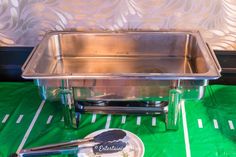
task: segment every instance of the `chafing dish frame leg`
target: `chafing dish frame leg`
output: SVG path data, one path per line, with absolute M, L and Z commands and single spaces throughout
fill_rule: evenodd
M 42 99 L 47 100 L 47 99 L 51 100 L 51 98 L 56 97 L 60 97 L 61 101 L 60 102 L 63 106 L 63 110 L 64 122 L 65 128 L 78 128 L 80 117 L 81 112 L 76 112 L 76 108 L 74 103 L 74 99 L 73 95 L 72 88 L 67 87 L 57 88 L 56 90 L 52 88 L 54 90 L 50 90 L 50 88 L 43 86 L 38 85 L 36 81 L 35 81 L 39 88 L 40 94 L 42 98 Z
M 168 110 L 166 114 L 166 126 L 168 130 L 177 130 L 179 125 L 179 121 L 180 113 L 179 115 L 181 101 L 182 91 L 178 89 L 171 89 L 169 92 L 169 97 Z
M 87 108 L 85 106 L 77 104 L 74 99 L 73 95 L 72 88 L 70 89 L 65 89 L 61 90 L 61 95 L 64 113 L 64 119 L 65 127 L 68 128 L 75 128 L 75 129 L 79 127 L 80 115 L 85 112 Z M 181 99 L 182 95 L 182 91 L 181 90 L 177 88 L 178 89 L 171 89 L 169 92 L 169 96 L 168 107 L 167 105 L 168 110 L 167 111 L 163 110 L 164 115 L 165 113 L 166 118 L 165 122 L 166 124 L 166 128 L 169 130 L 176 130 L 178 129 L 179 121 L 180 113 L 179 115 Z M 160 113 L 162 112 L 159 108 L 158 112 Z M 115 108 L 113 107 L 109 106 L 111 107 L 109 108 Z
M 76 113 L 74 102 L 73 94 L 72 89 L 62 89 L 60 95 L 61 93 L 61 97 L 63 106 L 64 119 L 64 123 L 66 128 L 78 128 L 80 116 L 80 113 L 79 115 L 77 111 Z
M 74 100 L 73 92 L 73 88 L 64 87 L 66 88 L 60 88 L 60 93 L 61 101 L 63 106 L 64 122 L 65 128 L 72 128 L 76 129 L 79 127 L 80 117 L 84 112 L 90 112 L 86 106 L 80 105 L 75 102 L 78 102 Z M 180 105 L 182 97 L 182 91 L 178 88 L 172 88 L 169 92 L 169 99 L 167 107 L 163 106 L 163 110 L 160 109 L 162 108 L 154 107 L 158 109 L 157 110 L 153 109 L 148 113 L 151 114 L 151 112 L 157 112 L 161 113 L 165 114 L 166 120 L 165 118 L 166 128 L 169 130 L 176 130 L 178 129 L 179 121 L 179 117 Z M 115 109 L 115 107 L 111 107 L 111 106 L 107 108 Z M 113 113 L 109 110 L 107 110 L 106 113 L 111 112 L 109 113 Z M 98 113 L 104 113 L 106 112 L 102 111 Z M 149 112 L 145 110 L 146 114 Z M 44 88 L 40 89 L 44 91 Z M 101 107 L 99 107 L 99 110 L 101 110 Z M 45 97 L 47 96 L 43 96 L 43 98 Z M 94 108 L 93 106 L 91 109 Z

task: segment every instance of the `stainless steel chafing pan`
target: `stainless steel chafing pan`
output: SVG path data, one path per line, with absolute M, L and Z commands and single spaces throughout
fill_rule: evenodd
M 162 113 L 166 114 L 167 129 L 177 129 L 179 104 L 181 100 L 190 99 L 201 99 L 204 93 L 204 87 L 208 84 L 208 80 L 219 78 L 221 69 L 214 54 L 204 41 L 198 31 L 148 31 L 126 32 L 56 32 L 48 33 L 37 47 L 33 51 L 23 66 L 23 78 L 30 79 L 34 79 L 40 90 L 41 94 L 44 99 L 55 100 L 60 100 L 65 106 L 65 120 L 67 125 L 74 127 L 78 127 L 78 113 L 86 111 L 91 112 L 132 113 L 146 113 L 153 114 Z M 143 102 L 142 104 L 131 106 L 135 102 Z

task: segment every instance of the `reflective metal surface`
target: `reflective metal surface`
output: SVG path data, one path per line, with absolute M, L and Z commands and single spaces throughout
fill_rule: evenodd
M 65 121 L 73 127 L 77 127 L 80 113 L 90 111 L 100 110 L 100 112 L 135 113 L 153 113 L 151 114 L 164 113 L 168 114 L 166 120 L 168 129 L 176 129 L 178 125 L 178 113 L 181 100 L 188 99 L 199 99 L 203 96 L 205 87 L 208 83 L 208 79 L 215 79 L 219 77 L 221 69 L 216 58 L 210 49 L 202 39 L 199 31 L 182 31 L 172 30 L 155 32 L 150 31 L 130 32 L 96 32 L 92 33 L 78 32 L 53 32 L 48 34 L 28 58 L 23 67 L 23 77 L 29 79 L 34 79 L 40 90 L 41 95 L 44 99 L 55 100 L 60 100 L 65 106 Z M 154 104 L 158 101 L 168 101 L 168 111 L 161 106 L 150 105 L 145 107 L 138 105 L 129 106 L 129 108 L 122 106 L 110 106 L 106 104 L 102 107 L 99 103 L 88 106 L 76 104 L 79 101 L 105 101 L 109 102 L 120 101 L 148 101 Z M 189 90 L 192 91 L 190 96 Z
M 211 52 L 203 41 L 199 33 L 200 32 L 166 31 L 161 32 L 135 32 L 113 33 L 91 33 L 69 32 L 56 32 L 48 34 L 38 48 L 35 49 L 35 53 L 30 60 L 27 67 L 24 71 L 23 76 L 25 78 L 29 78 L 74 79 L 131 79 L 186 79 L 206 78 L 213 79 L 219 77 L 219 70 L 216 66 L 216 62 L 212 56 Z

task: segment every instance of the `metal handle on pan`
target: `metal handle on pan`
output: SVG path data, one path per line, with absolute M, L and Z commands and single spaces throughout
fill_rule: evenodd
M 26 66 L 27 66 L 30 60 L 38 47 L 38 45 L 34 47 L 34 48 L 26 60 L 21 68 L 22 71 L 24 71 Z
M 218 70 L 220 73 L 222 70 L 222 69 L 219 63 L 217 58 L 216 57 L 215 53 L 214 52 L 211 48 L 207 42 L 206 44 L 207 46 L 214 61 L 214 63 L 215 63 Z

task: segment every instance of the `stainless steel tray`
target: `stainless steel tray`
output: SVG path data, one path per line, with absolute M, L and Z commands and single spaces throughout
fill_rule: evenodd
M 120 112 L 122 107 L 113 107 L 94 103 L 95 104 L 87 107 L 77 103 L 80 101 L 158 101 L 167 98 L 169 111 L 167 120 L 169 128 L 175 128 L 177 124 L 176 119 L 178 112 L 180 101 L 186 99 L 200 99 L 204 93 L 204 88 L 208 83 L 208 79 L 217 79 L 220 75 L 221 69 L 213 52 L 204 41 L 198 31 L 173 31 L 161 31 L 157 32 L 151 31 L 126 32 L 52 32 L 47 34 L 37 48 L 36 47 L 23 66 L 23 77 L 27 79 L 35 79 L 44 99 L 57 99 L 62 98 L 62 102 L 68 109 L 68 113 L 76 115 L 72 110 L 77 107 L 87 111 L 87 110 L 102 112 L 112 111 L 116 110 Z M 155 110 L 155 107 L 163 107 L 162 102 L 158 105 L 152 102 L 151 108 L 147 109 L 147 113 L 160 111 L 160 109 Z M 72 122 L 77 120 L 71 115 L 67 115 L 68 121 Z M 141 106 L 142 114 L 145 107 Z M 189 90 L 193 91 L 190 96 Z M 163 109 L 162 112 L 168 112 Z
M 208 48 L 198 32 L 193 32 L 175 31 L 173 32 L 135 32 L 113 33 L 94 33 L 72 32 L 54 32 L 47 34 L 39 46 L 34 51 L 25 66 L 27 65 L 22 75 L 24 78 L 39 79 L 114 79 L 179 79 L 196 79 L 201 78 L 206 79 L 214 79 L 219 77 L 218 63 L 216 62 L 214 54 Z

